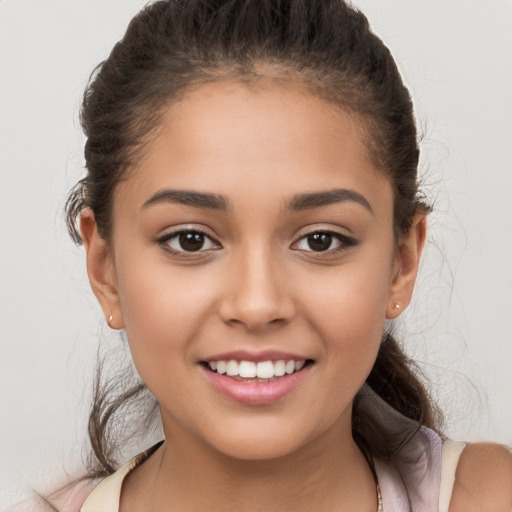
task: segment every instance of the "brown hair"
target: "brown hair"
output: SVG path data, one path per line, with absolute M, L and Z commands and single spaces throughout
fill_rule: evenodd
M 67 221 L 71 237 L 78 243 L 82 242 L 75 222 L 84 206 L 93 210 L 100 234 L 108 241 L 110 236 L 112 200 L 116 185 L 123 178 L 140 155 L 149 135 L 159 124 L 163 108 L 191 88 L 206 82 L 227 80 L 290 80 L 301 83 L 311 92 L 359 116 L 363 121 L 369 151 L 377 167 L 389 177 L 394 189 L 394 224 L 397 237 L 406 234 L 418 209 L 429 210 L 418 193 L 417 171 L 419 152 L 411 99 L 388 49 L 370 29 L 365 15 L 340 0 L 163 0 L 148 5 L 131 22 L 122 40 L 116 44 L 108 58 L 94 71 L 84 96 L 80 119 L 87 138 L 85 149 L 87 174 L 71 192 L 66 207 Z M 353 436 L 365 453 L 390 458 L 423 425 L 436 429 L 441 416 L 430 398 L 414 364 L 402 351 L 393 336 L 387 333 L 367 383 L 384 401 L 412 421 L 413 427 L 399 436 L 386 431 L 384 418 L 361 406 L 361 392 L 355 399 L 353 409 Z M 111 435 L 113 421 L 118 414 L 126 414 L 131 404 L 137 408 L 143 402 L 147 404 L 142 419 L 152 418 L 158 404 L 139 380 L 132 386 L 122 378 L 117 389 L 112 378 L 103 383 L 100 371 L 96 378 L 94 400 L 89 423 L 89 433 L 96 460 L 92 472 L 97 476 L 115 471 L 117 449 L 123 441 Z

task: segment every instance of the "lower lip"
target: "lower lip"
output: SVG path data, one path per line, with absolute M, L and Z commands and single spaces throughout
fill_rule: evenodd
M 289 375 L 279 377 L 272 381 L 266 382 L 246 382 L 235 380 L 225 375 L 221 375 L 211 371 L 203 366 L 201 368 L 206 377 L 214 388 L 232 400 L 249 405 L 264 405 L 273 403 L 282 399 L 294 390 L 306 377 L 310 371 L 311 365 L 306 365 L 301 370 Z

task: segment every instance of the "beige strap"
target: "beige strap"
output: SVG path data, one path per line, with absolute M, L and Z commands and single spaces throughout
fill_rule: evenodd
M 114 473 L 102 480 L 89 495 L 79 512 L 119 512 L 120 499 L 123 482 L 127 474 L 145 461 L 162 445 L 164 441 L 160 441 L 152 447 L 137 455 L 124 464 Z
M 123 481 L 126 475 L 138 465 L 137 460 L 132 459 L 119 468 L 116 472 L 107 477 L 101 481 L 88 497 L 79 512 L 118 512 L 119 508 L 121 489 Z
M 442 461 L 441 480 L 439 506 L 439 512 L 449 512 L 449 507 L 455 480 L 455 475 L 458 462 L 461 454 L 468 443 L 458 442 L 450 440 L 446 440 L 443 442 L 442 453 Z

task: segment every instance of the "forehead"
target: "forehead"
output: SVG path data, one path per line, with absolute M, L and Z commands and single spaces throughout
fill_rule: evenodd
M 123 190 L 133 196 L 130 200 L 143 204 L 144 198 L 160 188 L 167 187 L 198 190 L 236 197 L 260 195 L 291 195 L 306 191 L 341 187 L 355 189 L 367 196 L 385 192 L 383 199 L 389 201 L 391 197 L 390 186 L 384 174 L 375 168 L 366 145 L 366 130 L 358 115 L 343 110 L 331 103 L 315 96 L 299 86 L 245 84 L 237 82 L 216 82 L 196 87 L 164 111 L 162 121 L 127 180 L 121 184 Z

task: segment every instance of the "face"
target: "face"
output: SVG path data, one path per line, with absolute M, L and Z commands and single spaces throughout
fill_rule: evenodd
M 303 91 L 269 86 L 253 89 L 237 83 L 216 83 L 196 89 L 166 111 L 164 121 L 136 167 L 115 190 L 112 243 L 104 252 L 104 291 L 95 290 L 108 317 L 112 311 L 114 327 L 125 328 L 137 371 L 160 403 L 166 436 L 185 438 L 231 456 L 247 459 L 262 459 L 282 456 L 330 436 L 350 436 L 351 403 L 370 371 L 378 351 L 386 316 L 390 317 L 400 284 L 400 251 L 393 236 L 393 193 L 389 181 L 373 166 L 364 143 L 364 132 L 358 119 Z

